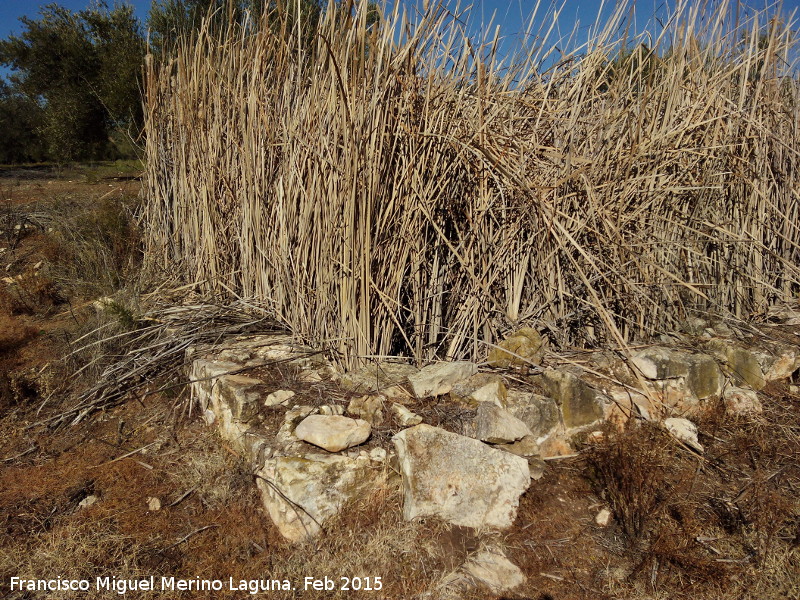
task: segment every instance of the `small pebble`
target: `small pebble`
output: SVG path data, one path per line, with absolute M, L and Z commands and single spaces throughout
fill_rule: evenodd
M 95 495 L 89 495 L 84 498 L 79 504 L 79 508 L 86 508 L 94 504 L 98 501 L 98 497 Z
M 608 508 L 604 508 L 595 516 L 595 521 L 598 526 L 605 527 L 609 525 L 611 518 L 611 512 Z

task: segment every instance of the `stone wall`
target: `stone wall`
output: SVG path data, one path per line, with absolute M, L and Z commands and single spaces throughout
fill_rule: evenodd
M 342 374 L 321 352 L 295 344 L 289 336 L 250 336 L 233 339 L 214 347 L 199 347 L 188 350 L 192 394 L 207 424 L 217 427 L 221 436 L 250 463 L 267 512 L 282 535 L 295 543 L 316 535 L 350 501 L 379 486 L 397 485 L 402 487 L 404 518 L 437 517 L 455 525 L 486 531 L 512 528 L 520 496 L 542 475 L 548 461 L 577 453 L 586 442 L 603 435 L 604 428 L 637 419 L 659 422 L 680 443 L 695 452 L 703 453 L 692 418 L 722 402 L 727 415 L 756 415 L 761 409 L 758 393 L 768 382 L 792 377 L 800 366 L 800 322 L 792 312 L 778 322 L 740 330 L 695 319 L 657 345 L 638 346 L 621 351 L 603 350 L 558 354 L 546 352 L 544 340 L 532 328 L 517 331 L 489 351 L 486 363 L 440 362 L 419 368 L 397 359 Z M 477 577 L 468 561 L 450 585 L 455 589 L 470 577 L 496 590 L 505 587 L 492 579 L 492 572 L 517 583 L 522 575 L 504 556 L 501 548 L 492 548 L 475 563 L 494 565 Z

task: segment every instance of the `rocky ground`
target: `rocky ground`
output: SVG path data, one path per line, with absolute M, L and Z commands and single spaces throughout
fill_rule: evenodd
M 510 443 L 491 428 L 490 409 L 431 389 L 417 395 L 407 377 L 379 408 L 362 389 L 325 373 L 316 378 L 289 362 L 235 375 L 259 381 L 258 411 L 251 415 L 263 430 L 277 434 L 287 422 L 283 447 L 314 448 L 313 421 L 298 433 L 296 427 L 313 412 L 322 417 L 357 416 L 370 424 L 369 439 L 352 447 L 352 459 L 369 465 L 373 484 L 329 515 L 314 536 L 288 540 L 265 506 L 271 475 L 253 470 L 252 447 L 219 431 L 225 416 L 213 410 L 213 387 L 205 401 L 186 385 L 190 371 L 152 385 L 169 388 L 154 394 L 138 393 L 71 426 L 48 427 L 39 423 L 68 409 L 96 370 L 70 377 L 94 358 L 87 352 L 65 359 L 81 337 L 97 326 L 121 327 L 136 309 L 130 284 L 135 267 L 135 236 L 122 208 L 134 204 L 137 184 L 126 169 L 107 166 L 54 173 L 50 170 L 4 172 L 0 182 L 4 206 L 2 266 L 6 270 L 0 319 L 2 374 L 0 407 L 0 590 L 14 598 L 112 598 L 116 592 L 10 592 L 11 577 L 86 579 L 107 576 L 125 581 L 151 576 L 223 581 L 223 591 L 130 592 L 128 597 L 246 598 L 251 580 L 286 580 L 296 589 L 258 592 L 276 598 L 437 598 L 456 588 L 461 598 L 601 599 L 606 598 L 800 598 L 800 463 L 800 397 L 791 376 L 765 383 L 756 393 L 762 411 L 738 411 L 730 399 L 709 394 L 693 417 L 702 453 L 678 441 L 661 424 L 638 418 L 595 427 L 601 434 L 563 438 L 572 446 L 544 445 L 523 459 L 530 475 L 508 527 L 502 522 L 475 529 L 456 515 L 435 515 L 423 509 L 413 521 L 404 520 L 404 484 L 394 436 L 421 426 L 444 430 L 480 445 Z M 484 375 L 500 377 L 508 389 L 547 398 L 563 380 L 503 364 L 479 367 Z M 501 554 L 515 568 L 493 569 L 507 583 L 518 577 L 518 586 L 496 593 L 480 583 L 481 567 Z M 585 365 L 585 355 L 543 353 L 543 365 L 561 371 Z M 641 355 L 641 372 L 672 362 Z M 271 457 L 259 446 L 263 461 L 286 455 L 270 437 Z M 118 308 L 98 310 L 93 301 L 112 297 Z M 473 577 L 467 589 L 451 586 L 465 572 Z M 294 420 L 285 416 L 294 406 L 312 409 Z M 578 429 L 592 413 L 574 412 Z M 517 440 L 511 420 L 502 430 Z M 281 390 L 295 393 L 289 398 L 268 395 Z M 357 580 L 362 591 L 341 589 Z M 514 416 L 531 428 L 523 410 Z M 64 223 L 80 234 L 67 236 Z

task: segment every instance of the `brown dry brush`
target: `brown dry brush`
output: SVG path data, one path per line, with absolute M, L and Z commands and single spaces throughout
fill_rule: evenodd
M 486 344 L 523 323 L 547 329 L 558 344 L 621 343 L 674 328 L 677 320 L 694 311 L 711 311 L 743 319 L 789 299 L 800 290 L 798 215 L 800 90 L 791 60 L 797 50 L 791 24 L 762 14 L 735 29 L 733 9 L 724 5 L 707 19 L 699 12 L 676 12 L 649 49 L 619 35 L 625 5 L 582 46 L 563 56 L 551 54 L 558 41 L 542 29 L 537 46 L 506 60 L 498 56 L 498 37 L 470 41 L 460 20 L 438 5 L 410 18 L 395 11 L 383 15 L 380 26 L 368 26 L 366 4 L 358 2 L 345 19 L 332 3 L 324 13 L 316 36 L 302 35 L 286 16 L 266 15 L 270 26 L 205 26 L 196 39 L 182 41 L 168 61 L 147 60 L 145 87 L 147 162 L 143 218 L 148 270 L 174 272 L 210 291 L 236 294 L 268 303 L 280 321 L 306 341 L 331 343 L 348 363 L 369 355 L 408 354 L 421 361 L 435 357 L 482 358 Z M 619 59 L 622 45 L 636 50 Z
M 77 387 L 76 398 L 65 407 L 56 403 L 62 389 L 56 389 L 44 398 L 37 412 L 44 417 L 34 425 L 46 424 L 52 428 L 67 424 L 75 425 L 94 412 L 114 406 L 127 397 L 133 397 L 141 402 L 144 397 L 162 392 L 179 396 L 189 382 L 185 379 L 185 361 L 187 349 L 217 344 L 228 338 L 248 333 L 271 334 L 284 333 L 262 307 L 240 301 L 220 302 L 210 298 L 198 303 L 185 302 L 180 305 L 154 299 L 154 295 L 168 295 L 163 289 L 140 298 L 148 308 L 138 313 L 116 300 L 104 305 L 102 323 L 73 341 L 65 362 L 75 367 L 66 382 Z M 42 412 L 47 405 L 48 411 Z
M 592 447 L 588 454 L 589 476 L 611 507 L 625 534 L 634 539 L 642 536 L 663 509 L 673 485 L 669 480 L 671 465 L 675 461 L 667 435 L 655 425 L 630 421 L 623 432 L 615 432 L 610 427 L 606 431 L 606 441 Z

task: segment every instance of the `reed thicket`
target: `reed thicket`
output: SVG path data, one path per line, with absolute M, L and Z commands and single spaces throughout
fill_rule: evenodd
M 679 9 L 649 46 L 620 34 L 624 5 L 581 46 L 565 55 L 556 55 L 544 29 L 529 50 L 501 60 L 496 37 L 470 41 L 460 21 L 437 5 L 409 20 L 395 8 L 370 26 L 366 5 L 356 3 L 350 13 L 330 4 L 315 33 L 301 30 L 286 12 L 264 15 L 261 23 L 207 24 L 195 38 L 181 41 L 170 60 L 147 62 L 145 91 L 147 152 L 144 219 L 148 268 L 173 273 L 211 293 L 230 294 L 264 303 L 302 339 L 336 347 L 347 364 L 371 355 L 404 354 L 425 360 L 436 357 L 484 358 L 487 346 L 515 327 L 528 324 L 547 332 L 557 344 L 624 343 L 670 330 L 688 314 L 710 312 L 745 319 L 796 296 L 799 289 L 800 89 L 792 61 L 797 52 L 792 23 L 762 16 L 736 25 L 730 6 L 705 15 L 697 9 Z

